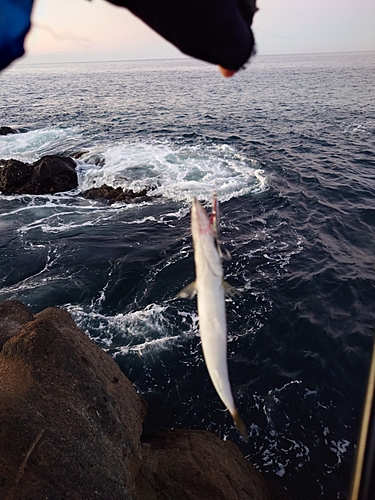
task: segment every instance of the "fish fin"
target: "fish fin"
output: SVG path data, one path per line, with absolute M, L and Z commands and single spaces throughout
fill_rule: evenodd
M 236 409 L 231 412 L 231 415 L 233 419 L 237 429 L 246 442 L 248 442 L 249 437 L 247 429 L 245 424 L 238 412 L 237 409 Z
M 180 291 L 177 295 L 177 298 L 189 298 L 191 299 L 197 294 L 196 281 L 194 281 L 188 285 L 181 290 Z
M 233 296 L 241 296 L 241 292 L 240 292 L 234 287 L 224 280 L 223 279 L 222 284 L 224 291 L 225 294 L 232 297 Z
M 226 261 L 230 261 L 232 258 L 230 253 L 225 247 L 224 250 L 219 240 L 217 239 L 215 239 L 216 248 L 221 259 Z
M 230 252 L 225 248 L 224 247 L 224 251 L 221 251 L 221 255 L 222 259 L 226 261 L 230 261 L 232 258 Z

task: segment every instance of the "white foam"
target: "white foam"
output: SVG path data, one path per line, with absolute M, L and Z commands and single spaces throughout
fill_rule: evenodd
M 85 190 L 105 184 L 115 187 L 120 187 L 136 191 L 152 187 L 151 196 L 158 197 L 172 201 L 190 203 L 193 196 L 197 196 L 201 201 L 210 200 L 215 188 L 221 202 L 251 193 L 258 194 L 268 189 L 267 177 L 258 161 L 240 153 L 233 146 L 222 144 L 200 145 L 178 145 L 171 143 L 120 142 L 116 144 L 101 144 L 94 146 L 77 161 L 77 171 L 79 179 L 79 190 Z M 83 143 L 80 131 L 74 128 L 44 128 L 23 133 L 0 136 L 0 158 L 5 159 L 13 158 L 25 162 L 32 162 L 47 154 L 59 154 L 76 149 L 81 149 Z
M 67 304 L 65 307 L 72 316 L 78 326 L 96 341 L 100 340 L 106 349 L 110 349 L 113 357 L 131 352 L 136 352 L 140 355 L 151 352 L 169 349 L 171 345 L 181 341 L 183 336 L 196 334 L 196 321 L 193 317 L 190 331 L 175 333 L 174 328 L 168 317 L 168 305 L 163 305 L 152 303 L 141 309 L 124 313 L 119 313 L 112 316 L 103 314 L 95 310 L 94 304 L 88 310 L 78 305 Z M 99 305 L 103 300 L 102 294 L 95 305 Z
M 121 143 L 102 150 L 96 149 L 85 155 L 78 162 L 79 186 L 83 190 L 107 184 L 114 187 L 121 187 L 138 191 L 151 185 L 154 189 L 150 195 L 166 198 L 174 201 L 186 201 L 190 203 L 193 196 L 197 196 L 200 200 L 211 200 L 213 188 L 217 190 L 220 201 L 226 201 L 232 198 L 251 193 L 259 193 L 268 189 L 267 178 L 257 161 L 240 154 L 232 147 L 228 145 L 192 146 L 179 146 L 168 144 L 134 143 Z M 98 155 L 101 160 L 99 165 L 92 162 L 98 163 Z
M 44 155 L 55 154 L 60 154 L 72 147 L 78 146 L 79 134 L 76 129 L 72 128 L 61 129 L 55 128 L 50 129 L 45 128 L 17 134 L 11 134 L 0 137 L 0 159 L 9 159 L 11 158 L 25 162 L 34 162 Z
M 179 336 L 169 336 L 163 338 L 147 340 L 145 342 L 133 345 L 123 346 L 116 347 L 113 356 L 115 359 L 119 354 L 125 355 L 131 352 L 135 352 L 139 355 L 143 355 L 149 352 L 153 352 L 154 353 L 163 350 L 169 349 L 179 338 Z

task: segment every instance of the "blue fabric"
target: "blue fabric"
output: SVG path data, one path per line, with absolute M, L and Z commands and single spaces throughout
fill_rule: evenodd
M 26 35 L 30 28 L 30 18 L 33 2 L 33 0 L 0 0 L 0 71 L 7 66 L 14 60 L 24 54 L 24 40 Z

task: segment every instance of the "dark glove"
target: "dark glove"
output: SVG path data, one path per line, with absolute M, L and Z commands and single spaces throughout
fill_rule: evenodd
M 252 55 L 254 47 L 254 39 L 250 26 L 256 9 L 255 0 L 107 0 L 112 3 L 127 8 L 157 32 L 187 55 L 237 71 Z
M 254 0 L 109 0 L 110 2 L 127 8 L 165 38 L 187 55 L 210 62 L 231 70 L 238 70 L 249 58 L 253 52 L 254 40 L 250 26 L 256 9 Z M 24 54 L 23 42 L 30 27 L 30 17 L 33 0 L 0 0 L 0 70 L 4 68 L 17 58 Z

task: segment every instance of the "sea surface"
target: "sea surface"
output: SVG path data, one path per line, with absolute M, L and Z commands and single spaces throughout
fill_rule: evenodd
M 150 405 L 144 431 L 150 432 L 160 427 L 207 429 L 224 439 L 233 440 L 262 473 L 285 486 L 294 500 L 347 499 L 373 341 L 375 318 L 375 99 L 374 84 L 375 52 L 284 56 L 258 56 L 232 80 L 222 79 L 215 67 L 190 59 L 173 60 L 34 65 L 16 65 L 0 74 L 0 124 L 18 128 L 19 134 L 0 137 L 0 157 L 32 162 L 44 155 L 82 153 L 76 161 L 80 187 L 75 191 L 43 196 L 0 196 L 0 300 L 19 299 L 36 312 L 50 305 L 66 308 L 86 334 L 111 355 Z M 250 432 L 249 443 L 242 440 L 212 386 L 202 356 L 195 300 L 175 299 L 177 292 L 195 278 L 190 225 L 191 197 L 198 196 L 209 212 L 214 188 L 220 200 L 222 244 L 232 258 L 223 262 L 226 280 L 242 294 L 227 300 L 228 332 L 228 363 L 235 400 Z M 106 204 L 81 198 L 79 191 L 104 184 L 136 190 L 151 188 L 149 201 L 138 204 Z

